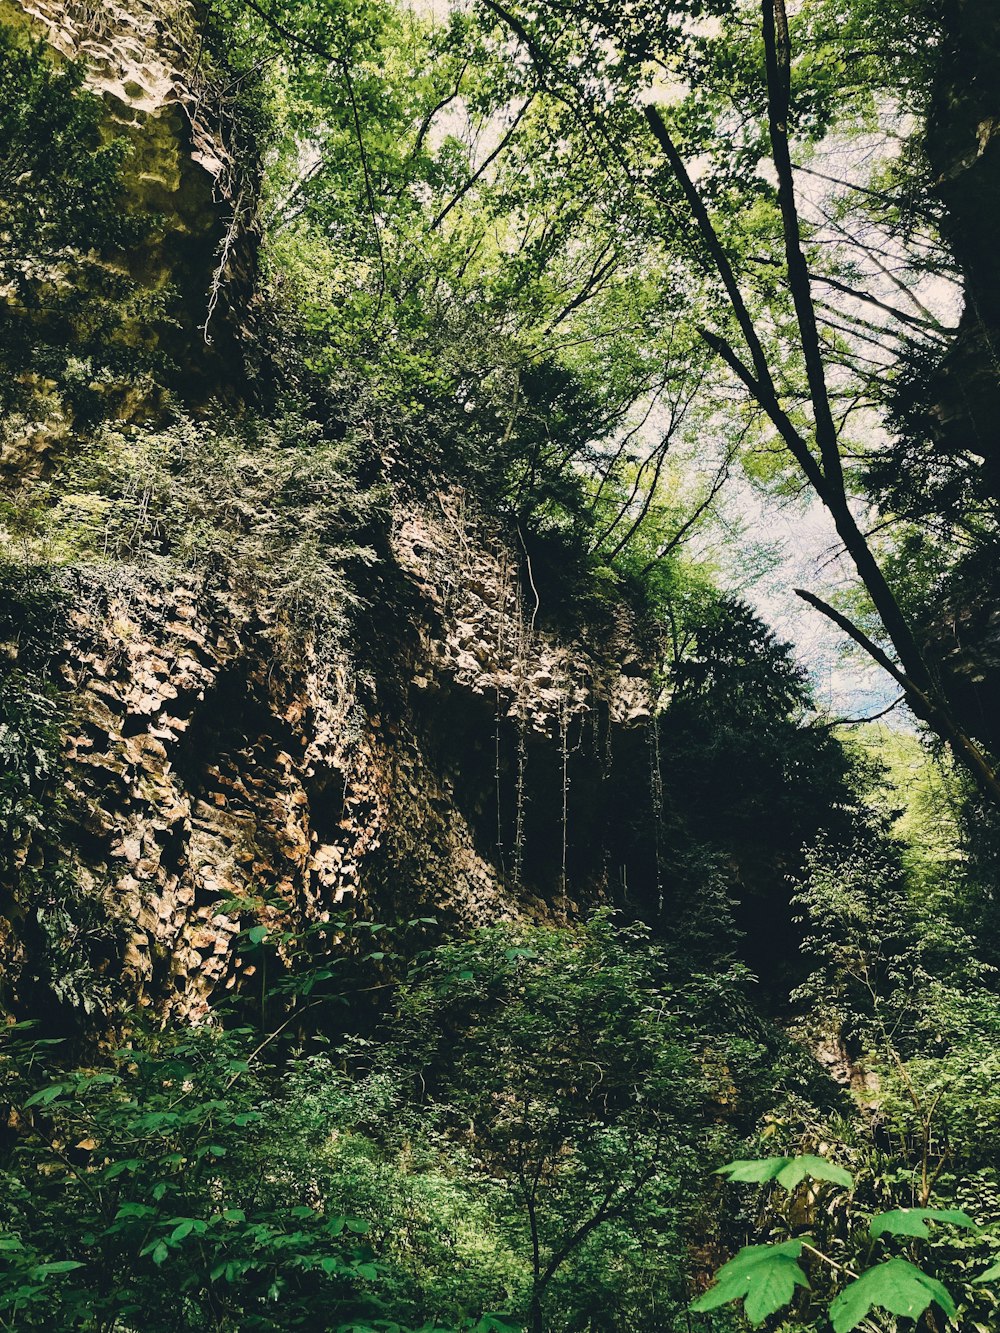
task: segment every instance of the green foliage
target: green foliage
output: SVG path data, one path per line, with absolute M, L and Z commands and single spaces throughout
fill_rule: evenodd
M 850 1333 L 859 1326 L 874 1308 L 917 1320 L 934 1301 L 951 1320 L 957 1317 L 955 1302 L 942 1284 L 906 1260 L 897 1257 L 875 1267 L 850 1284 L 830 1305 L 830 1316 L 835 1333 Z
M 121 209 L 120 169 L 125 146 L 120 142 L 102 143 L 100 99 L 83 91 L 85 67 L 80 61 L 53 65 L 40 43 L 19 43 L 7 26 L 0 24 L 0 80 L 4 89 L 0 123 L 0 267 L 5 282 L 29 279 L 31 273 L 69 248 L 84 251 L 123 244 L 134 235 L 134 224 Z
M 324 663 L 343 640 L 358 599 L 357 582 L 376 556 L 368 541 L 380 541 L 382 493 L 359 475 L 362 438 L 332 438 L 330 432 L 293 405 L 267 422 L 249 414 L 244 421 L 175 419 L 158 429 L 106 425 L 67 456 L 49 480 L 35 489 L 36 511 L 10 515 L 0 534 L 10 549 L 56 565 L 74 565 L 110 585 L 172 579 L 181 574 L 197 580 L 208 595 L 237 593 L 255 607 L 277 661 L 300 662 L 310 650 Z
M 383 1045 L 359 1051 L 359 1080 L 345 1092 L 345 1126 L 363 1125 L 379 1149 L 363 1148 L 391 1181 L 400 1164 L 422 1159 L 457 1188 L 474 1189 L 495 1220 L 491 1264 L 478 1259 L 479 1273 L 492 1283 L 505 1271 L 509 1305 L 532 1329 L 585 1328 L 596 1310 L 605 1311 L 609 1329 L 657 1330 L 680 1315 L 690 1279 L 684 1239 L 708 1225 L 698 1179 L 700 1161 L 729 1134 L 724 1123 L 742 1115 L 752 1120 L 774 1089 L 774 1059 L 741 1009 L 742 972 L 679 980 L 676 963 L 639 928 L 623 929 L 603 914 L 576 930 L 498 927 L 440 947 L 414 969 L 387 1022 Z M 470 1231 L 455 1229 L 462 1264 L 470 1263 Z
M 723 1175 L 729 1182 L 752 1183 L 764 1183 L 774 1180 L 786 1190 L 792 1192 L 806 1179 L 832 1182 L 848 1188 L 854 1183 L 850 1173 L 835 1164 L 815 1155 L 806 1154 L 793 1157 L 777 1157 L 752 1161 L 736 1161 L 718 1169 L 716 1174 Z
M 733 984 L 719 978 L 671 981 L 666 958 L 641 931 L 616 929 L 605 915 L 578 931 L 498 928 L 431 950 L 398 991 L 377 1037 L 347 1036 L 338 1050 L 300 1024 L 324 989 L 346 1002 L 365 984 L 341 952 L 299 962 L 297 985 L 282 996 L 290 1019 L 272 1029 L 128 1025 L 115 1049 L 80 1065 L 30 1023 L 6 1027 L 0 1058 L 1 1096 L 11 1110 L 11 1131 L 0 1144 L 0 1317 L 20 1328 L 109 1329 L 140 1315 L 151 1333 L 205 1328 L 455 1331 L 583 1328 L 596 1310 L 605 1311 L 609 1328 L 653 1332 L 680 1315 L 691 1287 L 686 1241 L 708 1225 L 698 1183 L 701 1162 L 730 1137 L 720 1119 L 735 1080 L 752 1079 L 759 1054 L 742 1051 L 718 1012 Z M 308 942 L 250 925 L 243 934 L 249 956 L 269 947 L 302 953 Z
M 469 944 L 440 949 L 403 999 L 402 1032 L 391 1055 L 410 1076 L 426 1080 L 431 1107 L 437 1106 L 442 1132 L 476 1156 L 486 1171 L 507 1181 L 514 1210 L 507 1223 L 532 1255 L 532 1307 L 542 1304 L 561 1269 L 604 1224 L 659 1212 L 693 1165 L 684 1127 L 689 1118 L 702 1119 L 705 1095 L 680 1022 L 653 994 L 662 963 L 636 939 L 616 935 L 600 918 L 580 938 L 538 931 L 519 939 L 506 931 L 485 932 Z M 456 1031 L 463 1035 L 457 1047 L 448 1036 Z
M 716 1277 L 716 1286 L 692 1304 L 691 1309 L 697 1312 L 706 1312 L 737 1299 L 743 1299 L 746 1316 L 755 1326 L 787 1305 L 793 1299 L 796 1287 L 808 1288 L 809 1283 L 798 1262 L 804 1243 L 800 1240 L 791 1240 L 780 1245 L 744 1247 L 737 1256 L 722 1267 Z
M 829 1317 L 836 1333 L 848 1333 L 864 1324 L 871 1311 L 877 1309 L 917 1320 L 933 1302 L 953 1321 L 958 1317 L 958 1306 L 945 1286 L 909 1259 L 893 1256 L 857 1275 L 842 1262 L 832 1260 L 807 1239 L 798 1238 L 774 1244 L 746 1246 L 718 1271 L 714 1285 L 690 1307 L 695 1311 L 708 1311 L 736 1300 L 743 1300 L 746 1317 L 755 1325 L 794 1302 L 797 1288 L 810 1290 L 810 1283 L 800 1263 L 804 1257 L 832 1268 L 841 1288 L 831 1299 L 825 1292 L 821 1298 L 829 1303 Z M 733 1163 L 720 1170 L 734 1182 L 752 1183 L 775 1181 L 791 1192 L 807 1178 L 829 1181 L 851 1190 L 855 1182 L 850 1172 L 809 1154 L 798 1158 L 777 1158 Z M 888 1236 L 914 1241 L 930 1239 L 927 1221 L 949 1224 L 975 1233 L 979 1228 L 966 1212 L 954 1209 L 902 1208 L 879 1214 L 869 1220 L 868 1231 L 873 1241 Z M 992 1269 L 975 1279 L 980 1282 L 989 1280 Z
M 839 1157 L 850 1164 L 855 1183 L 851 1198 L 814 1209 L 800 1196 L 769 1195 L 753 1225 L 758 1235 L 784 1239 L 790 1229 L 808 1225 L 815 1238 L 810 1243 L 839 1267 L 808 1271 L 817 1300 L 833 1301 L 840 1293 L 836 1273 L 864 1271 L 872 1263 L 872 1241 L 901 1247 L 900 1259 L 938 1275 L 959 1308 L 961 1327 L 991 1327 L 997 1311 L 994 1295 L 979 1282 L 988 1230 L 980 1225 L 997 1213 L 995 1066 L 997 1007 L 992 975 L 976 961 L 974 943 L 946 919 L 947 895 L 940 888 L 928 897 L 927 879 L 902 875 L 898 850 L 861 843 L 855 850 L 826 848 L 810 858 L 811 876 L 799 898 L 807 919 L 806 951 L 818 967 L 799 993 L 813 1041 L 844 1063 L 858 1107 L 854 1116 L 822 1116 L 791 1105 L 760 1140 L 772 1152 L 775 1133 L 788 1155 L 811 1143 L 836 1144 Z M 885 1310 L 922 1309 L 934 1303 L 939 1289 L 896 1264 L 844 1293 L 837 1317 L 854 1320 L 868 1295 Z M 774 1173 L 773 1159 L 750 1168 L 760 1178 Z
M 815 844 L 824 831 L 838 847 L 860 820 L 867 782 L 826 728 L 809 715 L 811 700 L 806 677 L 789 650 L 744 603 L 701 589 L 686 602 L 678 597 L 667 613 L 669 650 L 657 741 L 663 784 L 661 862 L 672 874 L 662 876 L 674 930 L 683 922 L 684 948 L 694 948 L 701 933 L 708 953 L 735 948 L 736 931 L 742 934 L 741 953 L 755 972 L 780 985 L 793 979 L 798 937 L 788 899 L 787 878 L 801 867 L 803 848 Z M 712 880 L 721 880 L 724 897 L 706 914 L 706 895 Z
M 318 1127 L 297 1123 L 287 1137 L 281 1130 L 281 1098 L 274 1102 L 265 1077 L 253 1068 L 254 1050 L 245 1033 L 224 1034 L 210 1028 L 146 1036 L 136 1031 L 131 1042 L 93 1070 L 61 1071 L 53 1065 L 53 1048 L 23 1025 L 7 1031 L 0 1067 L 6 1100 L 18 1108 L 19 1132 L 4 1168 L 3 1239 L 8 1261 L 0 1278 L 0 1310 L 20 1328 L 96 1329 L 140 1317 L 149 1330 L 201 1329 L 209 1319 L 216 1327 L 258 1329 L 312 1328 L 317 1308 L 329 1310 L 336 1328 L 359 1326 L 370 1308 L 366 1294 L 380 1272 L 365 1238 L 369 1223 L 339 1214 L 322 1171 L 305 1169 L 309 1146 L 318 1144 Z
M 976 1224 L 963 1210 L 945 1209 L 921 1209 L 907 1208 L 894 1210 L 878 1215 L 872 1219 L 869 1228 L 870 1233 L 875 1240 L 886 1234 L 908 1236 L 926 1239 L 931 1235 L 925 1223 L 932 1221 L 948 1223 L 975 1230 Z

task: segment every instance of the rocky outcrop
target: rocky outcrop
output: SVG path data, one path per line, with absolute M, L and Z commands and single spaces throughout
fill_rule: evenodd
M 257 179 L 256 147 L 236 121 L 224 74 L 206 50 L 191 0 L 131 0 L 95 5 L 85 0 L 0 0 L 0 21 L 46 43 L 54 60 L 66 58 L 84 61 L 89 89 L 104 100 L 106 134 L 126 141 L 123 206 L 150 222 L 143 239 L 126 253 L 102 256 L 109 271 L 122 271 L 143 295 L 160 303 L 154 318 L 147 303 L 139 319 L 124 312 L 114 339 L 157 355 L 170 390 L 190 402 L 235 391 L 241 379 L 241 343 L 248 322 L 256 256 L 255 216 Z
M 217 992 L 238 986 L 246 964 L 235 944 L 238 931 L 256 923 L 294 929 L 345 912 L 383 920 L 424 914 L 446 923 L 571 913 L 605 893 L 612 837 L 608 836 L 615 756 L 642 731 L 651 710 L 647 678 L 617 668 L 628 626 L 597 641 L 561 642 L 541 628 L 517 558 L 485 521 L 472 515 L 462 492 L 437 494 L 434 507 L 399 509 L 364 609 L 335 661 L 308 658 L 294 670 L 278 665 L 261 611 L 191 580 L 167 586 L 147 574 L 120 588 L 97 581 L 79 584 L 68 633 L 52 664 L 70 715 L 65 765 L 66 841 L 75 876 L 100 891 L 117 926 L 126 988 L 143 1002 L 198 1013 Z M 19 967 L 16 940 L 6 961 L 9 975 Z
M 513 915 L 563 916 L 607 893 L 609 883 L 636 883 L 651 860 L 646 847 L 630 872 L 630 839 L 615 822 L 632 797 L 614 797 L 618 770 L 645 773 L 651 677 L 624 609 L 599 628 L 557 633 L 525 556 L 458 486 L 443 484 L 420 500 L 400 498 L 377 534 L 378 556 L 355 591 L 360 603 L 339 643 L 283 656 L 275 649 L 277 609 L 220 574 L 155 557 L 70 561 L 56 576 L 69 617 L 50 648 L 47 667 L 66 726 L 58 847 L 29 836 L 16 862 L 39 873 L 9 887 L 0 953 L 10 997 L 32 970 L 30 924 L 46 859 L 105 911 L 99 966 L 143 1004 L 198 1015 L 221 992 L 237 990 L 253 967 L 236 945 L 239 932 L 254 924 L 296 929 L 345 913 L 382 920 L 419 915 L 469 923 Z M 138 327 L 125 335 L 161 339 L 176 368 L 199 367 L 182 385 L 188 398 L 227 391 L 253 265 L 251 156 L 233 162 L 225 115 L 204 72 L 193 6 L 186 0 L 123 0 L 96 7 L 79 0 L 0 0 L 0 17 L 44 34 L 55 53 L 86 60 L 90 86 L 106 101 L 108 133 L 129 137 L 128 182 L 132 205 L 157 219 L 153 234 L 128 257 L 114 256 L 146 290 L 172 291 L 165 328 Z M 32 466 L 13 467 L 26 491 L 46 481 L 45 448 L 75 449 L 73 419 L 54 402 L 41 426 Z M 14 671 L 31 672 L 17 618 L 1 650 Z M 107 400 L 108 417 L 137 419 L 136 406 Z

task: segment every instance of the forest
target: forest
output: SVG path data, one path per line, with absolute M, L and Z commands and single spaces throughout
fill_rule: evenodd
M 977 0 L 0 0 L 0 1329 L 60 1333 L 935 1333 L 1000 1331 L 1000 607 L 1000 7 Z

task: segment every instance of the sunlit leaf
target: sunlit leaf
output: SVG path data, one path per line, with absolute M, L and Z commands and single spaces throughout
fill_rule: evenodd
M 830 1305 L 830 1316 L 836 1333 L 848 1333 L 857 1328 L 873 1309 L 882 1309 L 890 1313 L 912 1319 L 918 1319 L 934 1301 L 949 1318 L 955 1318 L 957 1313 L 954 1301 L 945 1287 L 913 1264 L 901 1258 L 893 1258 L 865 1273 L 842 1291 Z

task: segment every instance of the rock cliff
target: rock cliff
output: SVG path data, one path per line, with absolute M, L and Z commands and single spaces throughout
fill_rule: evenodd
M 313 923 L 345 910 L 381 919 L 418 914 L 477 922 L 514 914 L 564 915 L 629 879 L 627 838 L 610 827 L 615 764 L 645 764 L 652 686 L 627 613 L 612 614 L 601 628 L 559 635 L 539 598 L 526 554 L 455 484 L 444 483 L 421 499 L 396 497 L 383 514 L 349 628 L 332 658 L 312 645 L 292 667 L 276 655 L 270 611 L 244 589 L 200 575 L 136 568 L 121 582 L 80 562 L 64 564 L 56 582 L 66 617 L 45 658 L 65 727 L 60 847 L 54 852 L 28 831 L 16 851 L 22 869 L 59 857 L 105 914 L 100 949 L 82 944 L 97 972 L 118 978 L 140 1003 L 196 1014 L 247 970 L 234 941 L 246 926 Z M 82 57 L 107 109 L 108 133 L 129 138 L 128 187 L 131 205 L 156 216 L 152 236 L 122 262 L 144 288 L 170 290 L 169 329 L 137 334 L 166 338 L 174 367 L 205 366 L 180 386 L 190 404 L 210 392 L 231 394 L 253 274 L 252 182 L 234 163 L 228 129 L 199 73 L 195 10 L 181 0 L 138 0 L 103 6 L 7 0 L 1 17 L 29 23 L 60 55 Z M 10 888 L 2 952 L 9 987 L 34 974 L 29 925 L 39 917 L 37 881 L 27 874 Z M 37 452 L 13 462 L 21 504 L 38 503 L 50 457 Z M 3 646 L 10 669 L 29 666 L 21 627 L 14 627 Z M 76 448 L 73 423 L 64 421 L 57 442 L 63 457 Z

